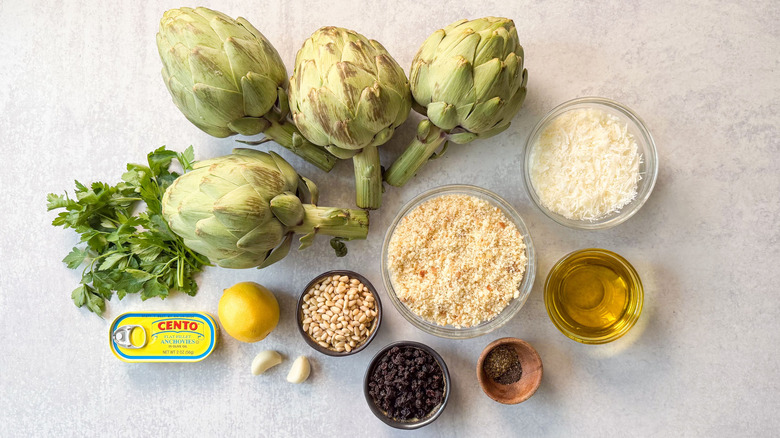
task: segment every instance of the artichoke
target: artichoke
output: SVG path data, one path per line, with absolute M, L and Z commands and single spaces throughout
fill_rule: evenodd
M 333 154 L 342 159 L 353 158 L 356 184 L 357 205 L 362 208 L 377 208 L 381 205 L 382 177 L 377 147 L 388 141 L 396 128 L 407 119 L 411 106 L 409 83 L 402 69 L 381 44 L 350 30 L 334 27 L 325 27 L 314 32 L 297 53 L 293 75 L 290 80 L 289 104 L 293 119 L 302 134 L 311 142 L 324 147 Z
M 194 163 L 193 170 L 177 178 L 164 194 L 162 201 L 162 214 L 173 232 L 182 238 L 187 247 L 205 256 L 222 267 L 233 268 L 266 267 L 284 258 L 289 253 L 294 233 L 304 234 L 299 250 L 309 246 L 317 233 L 335 236 L 334 248 L 339 249 L 340 240 L 365 239 L 368 231 L 368 214 L 365 210 L 316 207 L 318 191 L 314 183 L 298 174 L 293 167 L 277 154 L 248 149 L 235 149 L 231 155 Z M 300 197 L 308 191 L 312 204 L 304 204 Z
M 442 154 L 449 141 L 460 144 L 495 135 L 508 128 L 511 120 L 521 107 L 526 94 L 527 71 L 523 67 L 524 55 L 513 21 L 505 18 L 487 17 L 470 21 L 461 20 L 435 32 L 425 41 L 413 60 L 410 75 L 411 90 L 415 101 L 415 109 L 427 117 L 418 126 L 416 137 L 402 154 L 385 173 L 385 179 L 390 185 L 401 186 L 405 184 L 434 153 L 443 143 Z
M 215 137 L 225 137 L 237 134 L 254 135 L 261 133 L 325 171 L 330 171 L 337 159 L 304 139 L 292 123 L 286 120 L 289 112 L 286 88 L 288 84 L 286 69 L 277 51 L 259 31 L 243 18 L 233 19 L 219 12 L 200 7 L 196 9 L 186 8 L 168 10 L 163 14 L 157 36 L 157 46 L 163 65 L 162 76 L 175 104 L 187 118 L 200 129 Z

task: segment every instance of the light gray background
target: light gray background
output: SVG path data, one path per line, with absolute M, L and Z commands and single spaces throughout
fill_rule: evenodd
M 352 242 L 348 257 L 335 259 L 326 239 L 264 271 L 209 268 L 200 278 L 200 294 L 143 302 L 134 296 L 111 302 L 104 320 L 73 306 L 69 295 L 80 277 L 60 262 L 77 240 L 73 231 L 50 227 L 54 214 L 45 212 L 45 194 L 73 189 L 73 180 L 117 182 L 126 162 L 143 162 L 146 153 L 162 144 L 180 151 L 192 143 L 201 159 L 228 153 L 237 142 L 207 136 L 185 120 L 172 103 L 162 81 L 154 37 L 163 10 L 181 5 L 181 1 L 89 1 L 57 2 L 0 0 L 0 131 L 5 168 L 0 172 L 0 334 L 0 435 L 117 435 L 121 436 L 210 435 L 306 436 L 322 435 L 385 436 L 395 433 L 371 415 L 361 392 L 363 373 L 373 353 L 391 341 L 406 339 L 428 343 L 444 356 L 454 379 L 452 399 L 440 419 L 414 436 L 674 436 L 770 436 L 780 428 L 778 302 L 780 189 L 778 127 L 780 10 L 776 2 L 580 2 L 536 1 L 274 2 L 205 1 L 206 6 L 249 19 L 275 44 L 291 72 L 295 53 L 309 33 L 323 25 L 347 26 L 381 42 L 406 70 L 419 45 L 432 31 L 460 18 L 499 15 L 514 18 L 527 57 L 528 99 L 508 131 L 490 140 L 452 147 L 444 159 L 429 164 L 405 188 L 387 190 L 381 211 L 371 212 L 371 231 L 366 242 Z M 352 268 L 381 286 L 380 250 L 386 227 L 402 204 L 423 190 L 449 183 L 472 183 L 497 192 L 515 206 L 527 222 L 537 248 L 539 266 L 533 292 L 525 306 L 508 325 L 488 335 L 467 341 L 443 340 L 422 333 L 403 320 L 387 299 L 382 331 L 365 352 L 346 359 L 327 358 L 312 351 L 297 333 L 292 315 L 296 295 L 312 277 L 327 269 Z M 645 120 L 659 147 L 660 171 L 655 191 L 638 215 L 612 230 L 592 232 L 570 230 L 554 223 L 533 206 L 523 190 L 520 157 L 528 132 L 544 113 L 563 101 L 586 95 L 608 96 L 630 106 Z M 120 313 L 137 310 L 197 310 L 215 313 L 222 289 L 245 279 L 259 282 L 276 291 L 284 316 L 277 330 L 259 344 L 242 344 L 224 335 L 215 354 L 198 364 L 125 364 L 112 356 L 107 340 L 108 323 Z M 594 246 L 615 250 L 634 264 L 646 287 L 645 308 L 637 326 L 623 339 L 605 346 L 578 345 L 558 332 L 544 312 L 542 285 L 551 265 L 569 251 Z M 537 395 L 519 406 L 501 406 L 480 391 L 474 372 L 478 354 L 491 340 L 512 335 L 533 343 L 543 359 L 545 374 Z M 275 144 L 268 145 L 321 185 L 322 205 L 353 206 L 352 167 L 347 161 L 326 175 Z M 267 374 L 256 378 L 248 370 L 254 354 L 265 349 L 278 349 L 288 360 Z M 293 358 L 301 353 L 313 358 L 313 374 L 306 384 L 294 387 L 283 380 Z M 389 163 L 412 137 L 417 118 L 413 117 L 382 150 L 383 163 Z

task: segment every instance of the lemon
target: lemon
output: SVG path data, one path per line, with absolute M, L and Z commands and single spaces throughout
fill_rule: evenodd
M 266 288 L 254 282 L 240 282 L 229 288 L 225 289 L 218 305 L 218 316 L 224 330 L 231 336 L 240 341 L 250 343 L 262 340 L 277 326 L 280 314 L 278 302 L 272 292 Z

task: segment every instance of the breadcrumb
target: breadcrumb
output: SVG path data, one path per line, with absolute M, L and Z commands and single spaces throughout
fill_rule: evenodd
M 405 215 L 396 228 L 389 243 L 388 260 L 390 277 L 397 296 L 411 311 L 428 321 L 442 326 L 471 327 L 494 318 L 517 296 L 527 265 L 526 249 L 521 233 L 500 208 L 478 197 L 467 195 L 444 195 L 424 202 Z

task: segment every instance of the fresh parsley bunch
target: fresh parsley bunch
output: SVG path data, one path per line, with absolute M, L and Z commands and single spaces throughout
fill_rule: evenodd
M 47 210 L 65 209 L 53 220 L 52 225 L 73 229 L 81 235 L 81 245 L 74 247 L 62 261 L 72 270 L 84 265 L 80 284 L 72 293 L 72 299 L 78 308 L 86 305 L 89 310 L 100 315 L 105 309 L 105 300 L 110 299 L 115 290 L 120 300 L 128 293 L 140 293 L 142 300 L 157 296 L 165 299 L 171 290 L 178 290 L 192 296 L 196 294 L 198 287 L 193 277 L 209 263 L 208 259 L 187 248 L 181 239 L 170 230 L 161 213 L 161 200 L 166 189 L 180 175 L 168 169 L 175 158 L 185 171 L 190 170 L 194 157 L 193 148 L 189 147 L 182 153 L 166 150 L 164 146 L 147 155 L 148 166 L 129 164 L 121 182 L 113 186 L 100 182 L 93 183 L 88 187 L 76 181 L 75 199 L 53 194 L 47 196 Z M 144 211 L 134 213 L 142 202 L 147 206 Z

